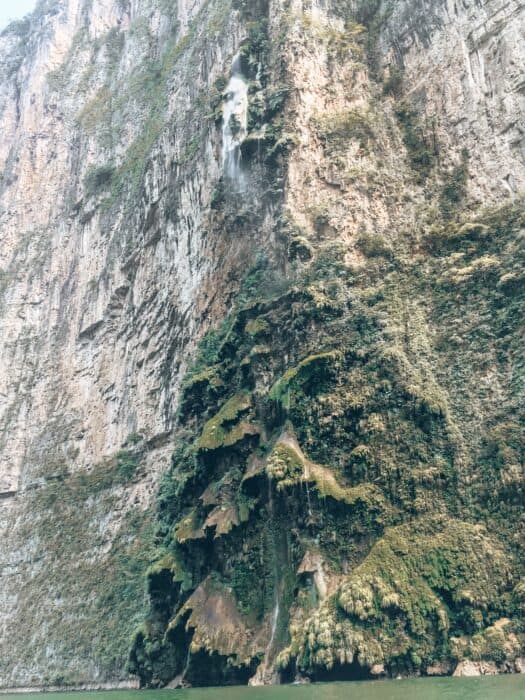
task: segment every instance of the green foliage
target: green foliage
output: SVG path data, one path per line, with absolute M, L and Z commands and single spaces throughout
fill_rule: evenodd
M 443 187 L 440 199 L 440 206 L 442 213 L 445 218 L 451 218 L 454 212 L 457 212 L 459 206 L 466 196 L 466 187 L 468 180 L 468 162 L 466 156 L 460 165 L 454 167 L 452 171 L 449 175 Z
M 397 104 L 395 113 L 403 132 L 404 142 L 407 149 L 410 162 L 416 173 L 418 181 L 423 182 L 429 175 L 436 162 L 438 154 L 438 147 L 434 132 L 432 123 L 422 121 L 418 113 L 408 101 L 402 101 Z
M 116 455 L 117 467 L 117 479 L 123 482 L 127 482 L 133 479 L 135 476 L 140 463 L 139 457 L 138 455 L 126 450 L 127 451 L 121 451 Z
M 474 635 L 471 639 L 468 647 L 462 655 L 464 657 L 468 657 L 476 661 L 492 661 L 498 664 L 502 664 L 506 661 L 513 661 L 520 655 L 522 646 L 517 638 L 511 631 L 506 629 L 511 624 L 508 620 L 506 625 L 498 626 L 494 625 Z
M 368 151 L 370 142 L 375 138 L 373 125 L 374 119 L 370 112 L 366 112 L 355 109 L 351 109 L 317 117 L 316 124 L 318 133 L 324 148 L 329 156 L 336 155 L 348 149 L 351 141 L 357 141 L 364 152 Z
M 458 173 L 446 197 L 454 206 L 450 216 L 436 209 L 431 226 L 421 220 L 422 233 L 361 234 L 356 245 L 365 254 L 351 264 L 340 241 L 311 242 L 311 255 L 287 267 L 287 276 L 277 271 L 281 264 L 261 255 L 246 272 L 227 319 L 204 338 L 185 383 L 172 468 L 163 480 L 159 500 L 158 552 L 177 563 L 161 569 L 165 587 L 152 596 L 146 631 L 133 648 L 142 681 L 172 677 L 197 661 L 191 646 L 192 635 L 207 636 L 206 621 L 183 637 L 170 637 L 167 608 L 173 621 L 185 608 L 179 591 L 191 596 L 210 577 L 231 591 L 255 642 L 246 653 L 255 665 L 261 658 L 277 595 L 281 605 L 277 648 L 287 647 L 280 660 L 289 672 L 296 665 L 314 679 L 356 663 L 366 669 L 383 662 L 390 673 L 420 672 L 433 663 L 461 658 L 455 639 L 468 640 L 461 654 L 499 660 L 511 658 L 518 644 L 497 632 L 498 620 L 508 616 L 515 631 L 523 602 L 520 580 L 525 541 L 520 508 L 523 492 L 524 416 L 520 401 L 525 366 L 519 331 L 523 316 L 524 215 L 520 203 L 461 221 L 461 201 L 453 202 L 463 177 Z M 320 605 L 310 573 L 296 574 L 306 553 L 314 549 L 337 592 Z M 426 145 L 426 128 L 411 114 L 406 130 L 417 134 L 413 145 Z M 283 215 L 279 228 L 286 245 L 301 232 Z M 319 231 L 330 226 L 331 208 L 321 206 L 314 213 Z M 238 663 L 233 654 L 220 659 L 224 667 Z
M 293 387 L 300 386 L 317 379 L 329 372 L 331 367 L 336 366 L 338 361 L 342 358 L 340 351 L 330 351 L 313 355 L 304 359 L 295 367 L 290 368 L 273 386 L 269 393 L 269 398 L 280 403 L 284 408 L 288 408 L 290 404 L 290 393 Z
M 144 436 L 141 433 L 133 432 L 128 435 L 128 436 L 125 443 L 133 446 L 136 445 L 144 440 Z
M 111 165 L 106 165 L 104 166 L 97 166 L 90 169 L 87 173 L 84 180 L 84 186 L 88 197 L 93 196 L 101 192 L 110 188 L 115 172 L 115 167 Z
M 275 447 L 267 459 L 267 463 L 266 470 L 269 478 L 277 482 L 277 489 L 282 490 L 303 480 L 305 476 L 305 466 L 302 458 L 293 447 L 279 442 Z
M 356 240 L 357 245 L 364 255 L 370 258 L 377 257 L 390 258 L 392 255 L 392 249 L 385 237 L 375 233 L 363 232 Z
M 290 93 L 290 86 L 286 83 L 284 84 L 272 85 L 272 86 L 267 95 L 267 107 L 269 115 L 274 115 L 282 111 Z
M 209 376 L 210 367 L 217 363 L 220 351 L 231 329 L 231 318 L 227 316 L 218 327 L 208 331 L 199 345 L 196 359 L 192 367 L 189 371 L 189 378 L 194 380 L 201 372 L 208 373 Z
M 304 669 L 331 669 L 340 664 L 356 662 L 368 668 L 374 664 L 387 662 L 393 672 L 408 671 L 447 656 L 449 635 L 472 631 L 499 612 L 510 577 L 506 555 L 496 542 L 481 528 L 457 521 L 426 520 L 388 530 L 359 567 L 344 581 L 335 596 L 327 601 L 313 617 L 296 651 Z
M 400 98 L 403 92 L 404 83 L 403 83 L 404 79 L 402 70 L 397 66 L 391 66 L 387 76 L 383 84 L 383 93 L 386 95 L 390 95 L 396 98 Z
M 249 394 L 245 392 L 236 395 L 229 399 L 223 406 L 218 413 L 205 424 L 203 431 L 195 446 L 197 450 L 216 450 L 222 447 L 228 447 L 233 445 L 245 435 L 249 428 L 239 425 L 239 419 L 251 406 L 251 398 Z

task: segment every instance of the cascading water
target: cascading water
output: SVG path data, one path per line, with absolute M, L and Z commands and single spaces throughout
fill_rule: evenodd
M 271 656 L 277 630 L 277 626 L 279 618 L 280 610 L 279 596 L 279 592 L 277 589 L 276 594 L 276 598 L 275 605 L 272 617 L 271 636 L 266 651 L 264 663 L 265 667 L 267 668 L 271 660 Z
M 271 663 L 273 659 L 281 609 L 280 605 L 281 593 L 281 574 L 279 556 L 279 544 L 274 534 L 273 550 L 274 586 L 274 608 L 272 613 L 271 622 L 270 638 L 265 651 L 265 656 L 254 677 L 248 683 L 253 686 L 278 684 L 279 676 L 272 668 Z M 270 528 L 275 527 L 276 519 L 273 498 L 272 482 L 268 479 L 268 505 Z
M 187 687 L 189 685 L 186 677 L 187 677 L 190 666 L 191 660 L 191 643 L 188 647 L 185 663 L 183 670 L 169 683 L 167 687 L 171 689 Z
M 222 158 L 224 175 L 235 192 L 242 192 L 246 187 L 245 176 L 242 170 L 242 160 L 241 145 L 247 135 L 248 125 L 248 84 L 242 72 L 241 59 L 238 54 L 233 60 L 231 77 L 225 91 L 226 98 L 223 107 L 223 126 L 222 133 L 223 147 Z
M 188 649 L 185 664 L 182 674 L 182 678 L 183 680 L 186 678 L 189 668 L 191 660 L 191 643 L 188 647 Z
M 308 511 L 309 521 L 311 521 L 313 517 L 313 513 L 311 503 L 310 493 L 309 486 L 307 478 L 303 481 L 305 487 L 307 502 L 307 507 Z
M 275 603 L 272 618 L 271 633 L 269 642 L 266 651 L 264 663 L 266 668 L 271 660 L 279 617 L 280 609 L 280 574 L 278 558 L 278 547 L 276 541 L 274 544 L 274 561 L 273 565 L 274 583 L 274 595 Z M 270 517 L 270 521 L 275 527 L 275 511 L 273 499 L 273 490 L 271 480 L 268 480 L 268 504 Z
M 314 574 L 314 580 L 318 593 L 319 597 L 321 601 L 325 599 L 327 594 L 328 588 L 322 564 L 321 561 L 317 570 Z

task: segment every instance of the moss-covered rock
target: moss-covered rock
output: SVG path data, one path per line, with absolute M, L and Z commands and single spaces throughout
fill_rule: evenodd
M 252 406 L 250 394 L 245 391 L 234 396 L 226 402 L 217 414 L 206 423 L 201 435 L 194 446 L 197 451 L 211 451 L 232 446 L 243 438 L 247 434 L 253 434 L 257 432 L 257 427 L 240 421 L 240 417 Z
M 294 386 L 305 384 L 320 374 L 328 372 L 342 357 L 340 351 L 330 351 L 309 356 L 302 360 L 298 365 L 287 370 L 281 378 L 270 388 L 269 397 L 273 400 L 278 401 L 285 408 L 289 408 L 289 398 Z
M 398 267 L 397 255 L 366 258 L 366 273 L 319 255 L 283 294 L 264 294 L 232 312 L 224 339 L 210 358 L 210 369 L 228 386 L 231 398 L 208 392 L 199 411 L 182 419 L 181 440 L 194 447 L 176 450 L 170 489 L 177 484 L 174 494 L 162 498 L 161 522 L 191 591 L 212 575 L 230 590 L 245 623 L 260 634 L 258 652 L 243 661 L 243 669 L 257 662 L 257 653 L 264 649 L 286 678 L 298 671 L 313 678 L 362 677 L 381 667 L 391 674 L 451 672 L 458 662 L 513 664 L 523 650 L 521 562 L 519 554 L 525 542 L 520 509 L 523 480 L 524 417 L 519 402 L 521 367 L 523 351 L 515 339 L 523 303 L 521 289 L 502 305 L 486 293 L 486 284 L 497 290 L 500 277 L 514 269 L 522 220 L 519 208 L 511 208 L 467 225 L 461 233 L 429 251 L 426 277 L 407 259 Z M 488 404 L 480 384 L 489 341 L 496 373 L 513 368 L 512 382 L 498 378 L 499 408 Z M 313 547 L 323 565 L 311 573 L 300 566 Z M 459 356 L 454 333 L 461 328 L 470 341 L 466 358 Z M 198 643 L 199 652 L 224 661 L 224 648 Z M 270 622 L 278 600 L 279 614 L 273 642 Z M 192 627 L 176 640 L 191 647 Z M 156 619 L 160 603 L 152 600 L 151 619 Z M 481 312 L 486 329 L 481 330 L 477 317 Z M 465 377 L 460 388 L 453 372 Z M 478 262 L 498 258 L 497 266 Z
M 525 301 L 522 277 L 525 220 L 523 202 L 476 214 L 468 205 L 468 169 L 441 171 L 431 123 L 423 120 L 408 101 L 397 102 L 388 120 L 379 108 L 338 110 L 313 120 L 319 158 L 339 174 L 335 186 L 293 216 L 283 209 L 275 228 L 275 249 L 246 272 L 227 317 L 203 339 L 185 385 L 171 473 L 164 479 L 159 500 L 159 546 L 177 565 L 159 565 L 169 590 L 152 598 L 148 622 L 133 651 L 143 683 L 187 672 L 192 682 L 243 680 L 261 660 L 291 679 L 297 672 L 315 679 L 366 677 L 379 668 L 388 674 L 452 672 L 457 662 L 513 663 L 523 649 L 523 560 L 525 524 L 522 513 L 524 436 L 522 319 Z M 338 229 L 342 209 L 348 206 L 343 176 L 349 158 L 368 159 L 395 131 L 399 150 L 404 142 L 412 172 L 405 170 L 423 212 L 386 233 L 383 225 Z M 241 55 L 252 84 L 251 137 L 242 156 L 254 167 L 275 168 L 276 184 L 267 194 L 271 210 L 282 195 L 281 168 L 292 140 L 281 109 L 289 95 L 286 81 L 268 84 L 268 37 L 264 21 L 254 21 Z M 322 34 L 315 39 L 337 61 L 332 39 Z M 257 10 L 238 3 L 251 16 Z
M 299 483 L 305 478 L 305 465 L 303 457 L 291 445 L 281 442 L 276 445 L 267 459 L 267 463 L 266 470 L 269 478 L 277 483 L 277 489 L 282 490 L 289 486 Z
M 453 655 L 451 638 L 460 631 L 472 632 L 489 624 L 501 612 L 511 576 L 506 552 L 483 528 L 458 521 L 430 520 L 388 529 L 362 563 L 340 586 L 335 594 L 319 609 L 294 641 L 287 655 L 297 659 L 301 669 L 315 675 L 322 671 L 354 663 L 370 668 L 375 664 L 386 663 L 392 673 L 413 671 Z M 501 642 L 501 649 L 505 644 L 504 633 L 487 627 L 484 632 L 474 635 L 471 646 L 481 658 L 491 658 L 487 651 L 489 645 Z M 513 653 L 518 654 L 520 646 L 517 641 L 512 645 Z

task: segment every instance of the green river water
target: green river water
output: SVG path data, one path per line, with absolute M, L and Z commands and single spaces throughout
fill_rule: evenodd
M 298 686 L 285 686 L 254 688 L 241 687 L 148 691 L 124 691 L 46 694 L 47 700 L 345 700 L 353 698 L 357 700 L 525 700 L 525 675 L 509 675 L 505 676 L 459 679 L 449 678 L 404 680 L 396 681 L 377 681 L 317 684 Z M 1 699 L 18 700 L 42 700 L 42 695 L 5 695 Z

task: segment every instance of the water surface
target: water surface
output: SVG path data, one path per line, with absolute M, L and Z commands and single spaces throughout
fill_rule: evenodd
M 45 693 L 46 700 L 347 700 L 355 698 L 357 700 L 525 700 L 525 675 L 508 675 L 491 677 L 459 679 L 452 678 L 416 679 L 397 681 L 372 681 L 360 682 L 315 684 L 303 686 L 287 686 L 255 688 L 240 687 L 147 691 L 108 691 L 77 693 L 70 692 L 58 693 Z M 6 698 L 10 700 L 42 700 L 42 694 L 18 695 L 2 695 L 2 700 Z

